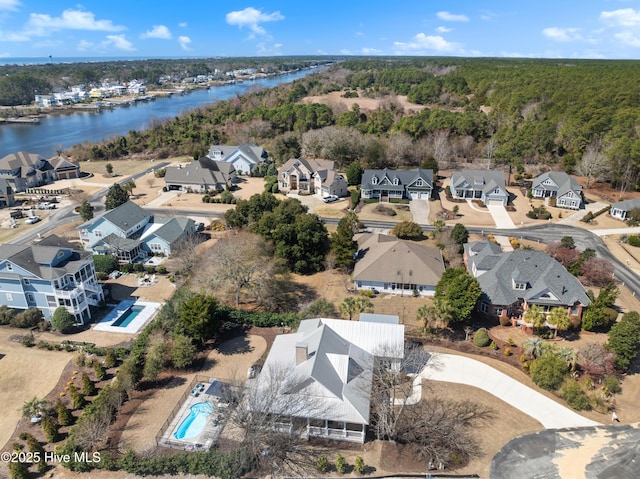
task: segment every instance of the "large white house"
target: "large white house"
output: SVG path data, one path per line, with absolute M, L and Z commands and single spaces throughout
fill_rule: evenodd
M 396 368 L 404 355 L 404 325 L 400 325 L 396 316 L 395 322 L 357 321 L 323 318 L 310 319 L 302 321 L 296 333 L 279 335 L 275 339 L 261 373 L 256 380 L 256 397 L 268 398 L 274 395 L 274 388 L 278 388 L 276 401 L 256 401 L 256 406 L 267 410 L 261 412 L 277 415 L 281 427 L 293 431 L 295 426 L 301 426 L 308 437 L 312 436 L 363 443 L 370 418 L 370 400 L 374 361 L 380 357 Z
M 74 249 L 73 245 L 56 236 L 52 235 L 31 246 L 19 244 L 0 244 L 0 303 L 17 310 L 25 310 L 31 308 L 37 308 L 42 311 L 46 320 L 50 320 L 57 307 L 63 306 L 74 316 L 76 323 L 83 324 L 91 318 L 90 306 L 98 306 L 104 299 L 102 288 L 98 283 L 91 253 Z

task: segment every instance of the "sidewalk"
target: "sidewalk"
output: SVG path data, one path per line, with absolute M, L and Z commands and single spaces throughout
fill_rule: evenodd
M 426 366 L 414 379 L 412 395 L 409 399 L 409 404 L 416 404 L 421 397 L 423 379 L 457 383 L 473 386 L 490 393 L 537 420 L 547 429 L 590 426 L 597 426 L 601 424 L 584 417 L 503 373 L 479 361 L 463 356 L 448 354 L 434 353 Z

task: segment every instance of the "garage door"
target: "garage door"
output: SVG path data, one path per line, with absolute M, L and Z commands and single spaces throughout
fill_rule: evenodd
M 492 200 L 488 200 L 487 205 L 497 205 L 501 206 L 503 205 L 503 201 L 502 200 L 494 199 L 490 199 Z

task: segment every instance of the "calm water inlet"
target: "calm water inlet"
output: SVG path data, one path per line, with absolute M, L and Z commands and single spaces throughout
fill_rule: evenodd
M 212 87 L 208 90 L 196 90 L 186 95 L 175 95 L 169 98 L 158 98 L 154 101 L 137 103 L 129 107 L 120 107 L 98 113 L 88 112 L 80 112 L 68 115 L 43 117 L 39 124 L 0 124 L 0 158 L 18 151 L 25 151 L 49 157 L 53 156 L 58 148 L 65 149 L 84 142 L 98 142 L 112 136 L 125 135 L 132 130 L 144 130 L 152 118 L 173 118 L 183 112 L 207 104 L 241 95 L 252 87 L 272 88 L 280 84 L 290 82 L 319 70 L 303 70 L 295 73 L 216 87 Z

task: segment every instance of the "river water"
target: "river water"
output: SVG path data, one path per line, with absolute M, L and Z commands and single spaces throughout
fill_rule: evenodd
M 125 135 L 131 130 L 144 130 L 152 118 L 172 118 L 185 111 L 210 103 L 231 98 L 244 93 L 251 87 L 271 88 L 283 83 L 290 82 L 319 70 L 302 70 L 295 73 L 216 87 L 212 87 L 208 90 L 196 90 L 186 95 L 175 95 L 169 98 L 158 98 L 154 101 L 137 103 L 129 107 L 120 107 L 99 112 L 79 112 L 67 115 L 43 117 L 39 124 L 0 124 L 0 158 L 15 152 L 24 151 L 50 157 L 60 148 L 65 149 L 82 142 L 97 142 L 115 135 Z

